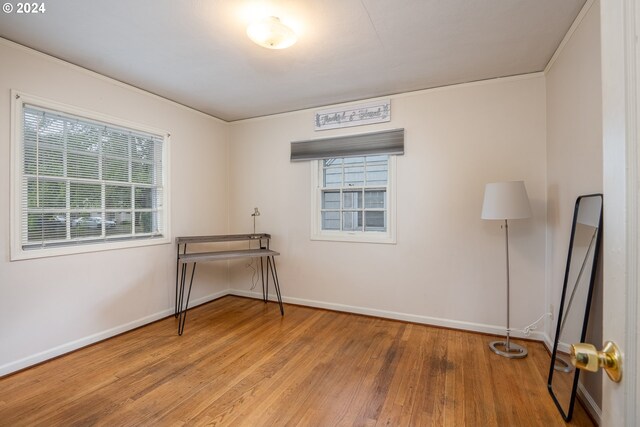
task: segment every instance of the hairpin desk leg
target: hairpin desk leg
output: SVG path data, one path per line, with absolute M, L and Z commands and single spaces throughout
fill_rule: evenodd
M 181 310 L 182 304 L 184 284 L 186 273 L 186 264 L 183 263 L 181 271 L 180 282 L 178 280 L 178 273 L 180 266 L 179 251 L 180 245 L 178 245 L 177 263 L 176 272 L 176 291 L 175 308 L 174 317 L 178 318 Z M 188 245 L 184 244 L 183 254 L 186 254 L 187 246 Z
M 265 292 L 264 297 L 264 301 L 265 303 L 268 302 L 269 298 L 269 257 L 267 257 L 266 274 Z
M 178 325 L 178 335 L 183 335 L 184 327 L 186 322 L 186 318 L 190 296 L 191 291 L 196 267 L 196 263 L 194 262 L 191 276 L 190 283 L 187 295 L 186 303 L 183 310 L 182 305 L 182 297 L 181 300 L 181 308 Z M 184 286 L 182 286 L 182 294 L 184 294 Z M 183 285 L 184 283 L 184 276 L 183 278 Z
M 178 302 L 179 280 L 180 261 L 179 257 L 180 249 L 180 244 L 177 245 L 176 262 L 176 275 L 175 292 L 174 317 L 178 317 Z
M 274 281 L 274 288 L 275 288 L 278 301 L 281 313 L 281 315 L 284 315 L 284 312 L 279 283 L 275 261 L 275 256 L 267 257 L 268 270 L 271 263 L 271 271 L 272 277 Z
M 176 318 L 179 317 L 182 311 L 184 296 L 185 282 L 187 274 L 187 264 L 182 262 L 181 269 L 180 284 L 178 292 L 176 307 L 177 311 L 175 315 Z
M 263 301 L 265 302 L 267 301 L 266 294 L 265 282 L 264 265 L 263 257 L 260 257 L 260 274 L 262 286 L 263 296 Z

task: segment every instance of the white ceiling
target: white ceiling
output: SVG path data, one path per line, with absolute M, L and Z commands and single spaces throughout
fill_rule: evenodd
M 285 0 L 278 1 L 208 0 L 53 0 L 45 2 L 46 13 L 27 15 L 0 13 L 0 36 L 228 121 L 464 82 L 542 71 L 584 4 L 585 0 Z M 298 42 L 286 51 L 269 50 L 253 44 L 246 36 L 246 27 L 251 19 L 265 14 L 279 17 L 299 32 Z

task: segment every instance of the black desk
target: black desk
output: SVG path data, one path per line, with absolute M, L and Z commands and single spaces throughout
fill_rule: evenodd
M 281 315 L 284 313 L 276 267 L 275 258 L 279 253 L 269 248 L 270 234 L 260 233 L 262 234 L 246 234 L 176 237 L 177 251 L 175 317 L 179 319 L 178 326 L 178 334 L 183 335 L 190 295 L 197 262 L 229 260 L 243 258 L 260 258 L 260 275 L 263 293 L 263 301 L 268 302 L 269 273 L 271 273 L 280 309 Z M 187 252 L 187 244 L 204 244 L 232 242 L 236 241 L 257 241 L 259 248 L 205 252 Z M 184 297 L 188 263 L 193 263 L 189 286 L 186 301 Z M 266 266 L 266 279 L 265 276 L 265 264 Z M 181 253 L 181 245 L 184 245 Z

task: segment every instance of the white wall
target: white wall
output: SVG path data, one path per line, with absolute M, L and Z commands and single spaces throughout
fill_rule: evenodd
M 546 73 L 547 103 L 547 181 L 548 191 L 547 230 L 547 270 L 548 304 L 554 305 L 554 321 L 548 323 L 546 329 L 550 342 L 554 338 L 566 264 L 574 204 L 579 195 L 602 192 L 603 186 L 601 67 L 599 2 L 595 1 L 592 5 Z M 602 283 L 600 274 L 594 291 L 587 340 L 598 346 L 602 341 Z M 600 407 L 602 371 L 594 374 L 583 371 L 581 377 L 596 405 Z
M 10 226 L 9 222 L 10 202 L 10 88 L 64 103 L 166 130 L 171 134 L 171 222 L 173 236 L 206 233 L 226 233 L 227 227 L 228 125 L 216 119 L 0 39 L 0 171 L 0 284 L 0 375 L 23 367 L 168 314 L 173 306 L 175 271 L 175 248 L 173 244 L 10 262 Z M 192 297 L 196 300 L 228 289 L 226 265 L 210 266 L 200 269 Z
M 314 133 L 312 109 L 227 124 L 189 109 L 0 39 L 0 117 L 0 157 L 5 171 L 0 178 L 0 225 L 0 375 L 171 313 L 175 277 L 174 244 L 9 263 L 9 92 L 10 88 L 164 129 L 171 133 L 172 236 L 251 231 L 253 207 L 259 207 L 258 230 L 273 234 L 273 247 L 281 252 L 278 264 L 283 293 L 287 301 L 486 332 L 503 333 L 505 321 L 504 235 L 499 223 L 479 219 L 485 182 L 524 179 L 533 207 L 533 218 L 510 223 L 511 279 L 511 327 L 524 327 L 548 310 L 549 304 L 559 299 L 572 206 L 564 202 L 586 192 L 601 191 L 601 155 L 598 146 L 600 132 L 599 63 L 593 57 L 598 32 L 591 11 L 546 75 L 538 74 L 473 83 L 392 96 L 392 123 Z M 397 245 L 310 241 L 310 164 L 289 162 L 290 141 L 372 131 L 399 127 L 406 128 L 406 153 L 397 161 Z M 255 296 L 250 290 L 252 271 L 239 261 L 228 272 L 224 264 L 202 264 L 194 288 L 194 300 L 225 294 L 230 286 L 234 293 Z M 552 331 L 550 322 L 545 332 L 532 336 L 540 340 Z M 580 148 L 580 163 L 575 161 L 575 149 Z
M 392 96 L 392 123 L 320 132 L 313 131 L 313 109 L 232 123 L 230 152 L 230 232 L 247 232 L 251 230 L 251 214 L 255 205 L 259 207 L 258 230 L 273 234 L 273 247 L 282 253 L 278 266 L 283 294 L 289 301 L 482 331 L 503 333 L 506 315 L 504 234 L 499 222 L 480 220 L 480 214 L 485 182 L 525 179 L 533 210 L 533 219 L 513 221 L 510 225 L 512 296 L 511 327 L 522 327 L 536 320 L 545 310 L 545 223 L 546 219 L 545 84 L 543 75 L 529 75 Z M 405 154 L 397 160 L 397 245 L 310 241 L 310 164 L 289 162 L 290 141 L 374 131 L 388 128 L 406 128 Z M 231 270 L 231 283 L 236 292 L 246 295 L 251 283 L 251 270 L 236 262 Z

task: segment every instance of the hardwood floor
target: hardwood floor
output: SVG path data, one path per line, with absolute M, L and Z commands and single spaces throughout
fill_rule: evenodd
M 279 315 L 277 304 L 230 296 L 190 310 L 184 336 L 176 335 L 176 320 L 172 317 L 97 344 L 0 380 L 0 426 L 144 425 L 333 426 L 565 426 L 546 389 L 549 356 L 541 343 L 525 342 L 530 356 L 519 360 L 508 360 L 491 353 L 487 344 L 494 337 L 413 324 L 287 305 L 284 318 Z M 577 403 L 572 425 L 589 426 L 594 425 Z

